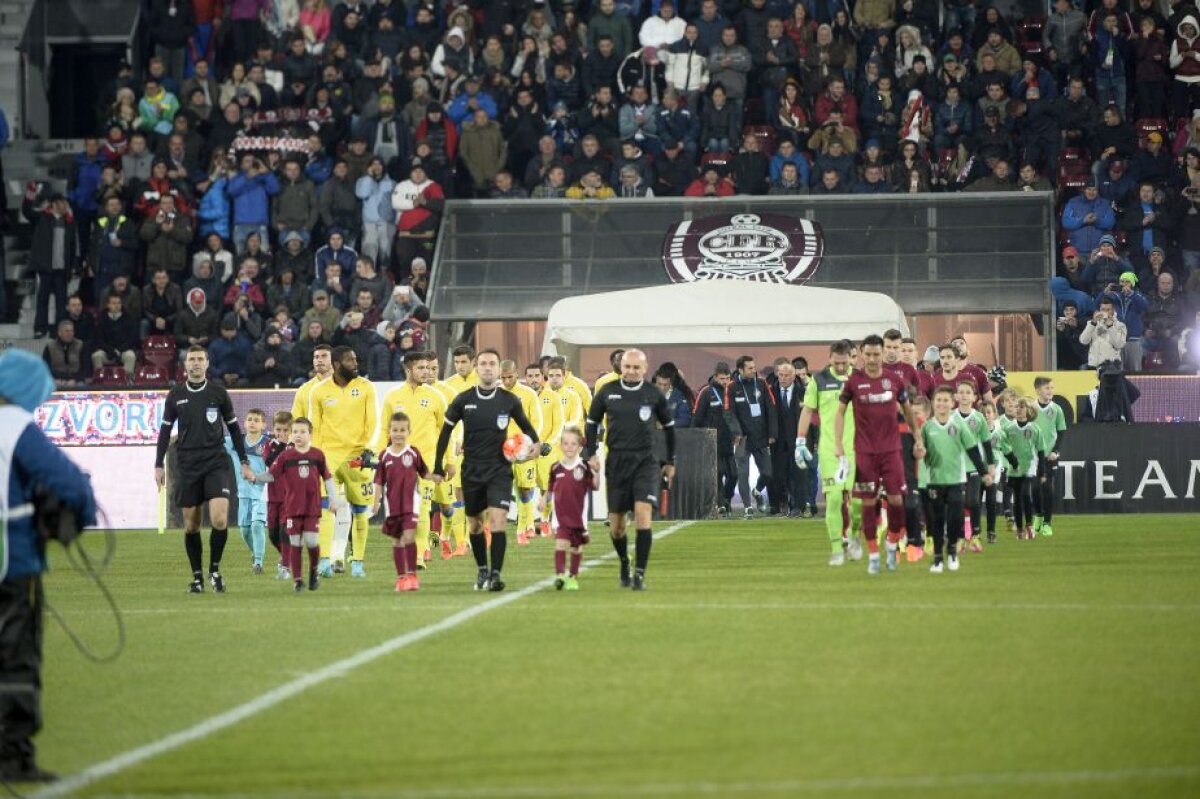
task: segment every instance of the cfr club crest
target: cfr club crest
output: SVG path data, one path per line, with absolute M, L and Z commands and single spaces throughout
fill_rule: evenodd
M 736 279 L 799 285 L 808 281 L 815 272 L 823 254 L 824 243 L 820 226 L 814 221 L 777 214 L 741 214 L 719 215 L 677 224 L 669 231 L 664 243 L 663 262 L 670 279 L 676 283 L 716 279 Z

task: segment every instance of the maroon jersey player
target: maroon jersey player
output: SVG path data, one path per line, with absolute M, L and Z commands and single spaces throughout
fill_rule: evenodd
M 389 418 L 389 445 L 380 456 L 376 469 L 374 482 L 378 487 L 374 494 L 371 516 L 378 511 L 381 501 L 386 497 L 387 513 L 383 526 L 383 533 L 393 540 L 393 554 L 397 575 L 395 590 L 399 592 L 418 590 L 416 528 L 423 508 L 419 484 L 421 479 L 427 478 L 429 471 L 419 451 L 407 443 L 412 429 L 410 419 L 404 412 L 396 412 Z
M 902 411 L 910 427 L 914 427 L 905 382 L 883 369 L 883 338 L 872 334 L 863 340 L 861 350 L 864 366 L 863 370 L 852 374 L 843 385 L 835 425 L 835 451 L 842 469 L 846 468 L 842 439 L 847 408 L 853 404 L 855 431 L 855 471 L 853 495 L 863 501 L 863 528 L 868 540 L 870 554 L 868 570 L 872 575 L 880 572 L 880 558 L 876 534 L 878 519 L 875 501 L 882 486 L 888 502 L 887 564 L 890 571 L 896 568 L 899 541 L 905 536 L 904 496 L 907 489 L 901 450 L 900 422 L 896 411 Z M 914 445 L 914 456 L 918 461 L 925 456 L 923 444 L 918 440 Z
M 949 342 L 958 358 L 961 372 L 967 376 L 974 384 L 978 401 L 994 401 L 987 375 L 987 371 L 983 366 L 970 362 L 970 353 L 966 339 L 962 335 L 958 335 Z
M 315 591 L 318 586 L 317 565 L 319 558 L 318 526 L 321 513 L 321 487 L 323 482 L 329 499 L 329 511 L 335 512 L 338 495 L 324 455 L 319 449 L 311 446 L 312 426 L 308 419 L 302 417 L 294 420 L 291 429 L 291 447 L 279 454 L 269 469 L 273 492 L 279 489 L 284 532 L 289 537 L 291 569 L 296 592 L 303 590 L 301 545 L 308 549 L 310 562 L 308 588 Z
M 587 463 L 579 457 L 583 444 L 583 435 L 577 428 L 569 427 L 563 430 L 560 441 L 563 458 L 552 466 L 549 478 L 548 492 L 552 497 L 557 522 L 555 558 L 556 579 L 554 584 L 557 589 L 578 590 L 578 576 L 583 546 L 589 542 L 584 511 L 588 493 L 596 487 L 596 475 Z M 543 510 L 547 499 L 544 494 L 540 502 Z M 570 566 L 567 570 L 567 555 L 570 550 Z
M 939 349 L 940 365 L 932 374 L 933 391 L 945 385 L 953 392 L 957 391 L 958 385 L 963 382 L 971 382 L 975 388 L 977 398 L 982 398 L 986 401 L 991 401 L 992 397 L 989 382 L 982 368 L 965 362 L 953 343 L 943 344 Z

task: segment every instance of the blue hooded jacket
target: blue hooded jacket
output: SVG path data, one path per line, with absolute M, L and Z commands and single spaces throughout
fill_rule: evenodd
M 227 192 L 227 179 L 219 176 L 210 186 L 207 192 L 201 197 L 197 212 L 199 224 L 198 237 L 202 240 L 212 233 L 218 234 L 223 240 L 228 241 L 231 236 L 231 227 L 230 223 L 231 205 Z

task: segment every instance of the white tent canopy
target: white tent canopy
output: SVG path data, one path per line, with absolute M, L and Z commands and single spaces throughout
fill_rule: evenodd
M 575 361 L 580 347 L 733 344 L 788 344 L 829 342 L 845 338 L 855 340 L 893 328 L 908 332 L 905 316 L 898 304 L 885 294 L 737 280 L 710 280 L 572 297 L 558 301 L 550 309 L 542 353 L 567 355 Z

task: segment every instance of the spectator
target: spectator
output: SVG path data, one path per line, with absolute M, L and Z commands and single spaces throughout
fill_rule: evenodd
M 1001 158 L 993 163 L 991 174 L 981 177 L 966 187 L 963 191 L 972 192 L 981 192 L 1014 191 L 1009 163 Z
M 320 206 L 313 183 L 303 175 L 302 168 L 297 160 L 289 160 L 284 165 L 282 182 L 272 201 L 272 217 L 281 243 L 288 233 L 298 233 L 306 245 L 319 218 Z
M 1180 214 L 1179 237 L 1178 243 L 1180 248 L 1185 271 L 1188 276 L 1200 272 L 1200 171 L 1190 175 L 1190 183 L 1182 189 L 1182 201 L 1183 208 Z
M 1164 147 L 1163 135 L 1157 131 L 1153 131 L 1147 137 L 1145 147 L 1137 151 L 1133 156 L 1130 166 L 1131 177 L 1138 182 L 1147 182 L 1157 186 L 1165 185 L 1170 179 L 1174 166 L 1170 151 Z
M 809 193 L 807 184 L 800 179 L 796 164 L 789 161 L 783 165 L 779 179 L 772 181 L 768 194 L 775 196 L 800 195 Z
M 361 252 L 375 262 L 385 264 L 390 262 L 395 221 L 395 215 L 391 203 L 391 196 L 396 184 L 384 171 L 384 162 L 379 156 L 373 156 L 364 175 L 355 183 L 355 194 L 361 205 L 362 217 Z
M 618 196 L 626 198 L 654 197 L 652 188 L 643 183 L 641 176 L 636 167 L 630 164 L 620 167 L 619 180 L 615 190 Z
M 397 338 L 397 323 L 384 321 L 378 324 L 376 328 L 377 340 L 372 344 L 367 372 L 373 381 L 401 381 L 405 379 L 405 373 L 402 362 L 405 352 L 399 345 Z
M 614 191 L 604 181 L 598 168 L 588 168 L 581 177 L 577 184 L 566 189 L 565 198 L 575 200 L 599 200 L 612 199 L 615 195 Z
M 67 317 L 57 323 L 55 337 L 47 343 L 43 351 L 43 358 L 50 370 L 56 389 L 70 389 L 84 386 L 88 378 L 85 355 L 86 350 L 85 343 L 76 338 L 74 323 Z
M 257 232 L 263 241 L 268 239 L 271 205 L 271 198 L 280 193 L 279 181 L 262 160 L 249 153 L 241 157 L 241 171 L 229 181 L 227 190 L 233 201 L 233 236 L 235 248 L 238 254 L 245 252 L 247 236 Z
M 828 151 L 817 156 L 814 167 L 816 173 L 822 175 L 827 171 L 831 169 L 838 173 L 838 186 L 847 187 L 852 183 L 855 165 L 853 156 L 843 150 L 841 139 L 832 139 L 829 144 Z
M 858 138 L 855 129 L 843 123 L 843 116 L 841 111 L 835 108 L 830 110 L 825 120 L 815 132 L 808 139 L 808 148 L 818 154 L 827 153 L 832 142 L 837 139 L 841 144 L 843 153 L 857 152 L 858 146 Z
M 1068 83 L 1065 97 L 1059 99 L 1056 105 L 1062 137 L 1063 147 L 1081 148 L 1088 145 L 1099 120 L 1099 111 L 1094 101 L 1084 92 L 1084 80 L 1078 76 L 1072 76 Z M 1070 0 L 1055 0 L 1059 5 Z
M 664 149 L 679 142 L 688 153 L 694 156 L 698 150 L 701 137 L 701 117 L 693 112 L 692 108 L 681 105 L 679 95 L 673 90 L 669 90 L 663 94 L 663 102 L 658 111 L 659 118 L 657 125 L 659 131 L 661 144 Z M 736 135 L 738 130 L 731 130 L 731 135 Z M 712 106 L 705 108 L 706 115 Z
M 1117 319 L 1125 325 L 1126 338 L 1122 353 L 1123 368 L 1127 372 L 1141 372 L 1143 357 L 1142 339 L 1145 328 L 1144 317 L 1148 307 L 1146 296 L 1136 289 L 1137 277 L 1132 271 L 1120 273 L 1118 280 L 1119 288 L 1114 289 L 1110 286 L 1100 298 L 1101 305 L 1106 300 L 1110 301 L 1117 313 Z
M 331 305 L 329 292 L 321 287 L 312 291 L 312 305 L 306 310 L 301 319 L 300 326 L 305 332 L 305 336 L 311 336 L 310 324 L 316 321 L 320 326 L 321 335 L 326 342 L 332 338 L 332 331 L 336 330 L 341 317 L 341 311 Z
M 393 261 L 401 272 L 417 254 L 432 250 L 432 240 L 439 224 L 445 196 L 442 187 L 427 176 L 423 162 L 414 158 L 408 179 L 399 183 L 393 191 L 391 200 L 393 209 L 397 212 L 397 236 Z
M 246 381 L 251 346 L 246 336 L 241 333 L 236 318 L 227 315 L 220 324 L 219 337 L 209 346 L 209 378 L 220 382 L 227 387 L 237 387 Z
M 806 186 L 809 181 L 809 164 L 804 155 L 795 148 L 791 141 L 785 139 L 780 141 L 777 150 L 770 163 L 770 176 L 773 183 L 780 179 L 784 165 L 790 163 L 795 166 L 801 182 Z
M 659 146 L 658 140 L 659 136 L 658 124 L 659 112 L 658 106 L 649 100 L 650 96 L 646 86 L 640 84 L 634 86 L 629 94 L 629 100 L 620 108 L 618 120 L 619 133 L 623 142 L 633 141 L 640 149 L 655 151 Z
M 96 334 L 96 321 L 92 312 L 84 308 L 82 298 L 77 294 L 73 294 L 67 299 L 65 320 L 70 320 L 74 326 L 75 338 L 83 342 L 85 351 L 89 349 Z
M 718 167 L 710 163 L 703 168 L 701 176 L 692 182 L 685 191 L 685 196 L 694 197 L 731 197 L 736 193 L 734 185 L 727 177 L 723 177 Z
M 142 340 L 151 335 L 170 335 L 174 328 L 177 317 L 183 305 L 182 293 L 179 284 L 171 282 L 166 269 L 158 266 L 153 272 L 151 283 L 142 289 L 142 306 L 143 314 L 141 318 L 140 336 Z
M 34 333 L 35 338 L 46 337 L 49 329 L 48 315 L 51 295 L 55 298 L 55 320 L 63 319 L 65 308 L 68 278 L 75 267 L 77 256 L 77 230 L 73 214 L 65 196 L 59 192 L 50 196 L 48 204 L 39 210 L 35 209 L 34 203 L 27 193 L 23 206 L 23 212 L 27 220 L 34 224 L 33 238 L 30 247 L 30 261 L 38 279 Z
M 999 27 L 992 27 L 987 30 L 986 39 L 978 49 L 976 55 L 977 67 L 981 72 L 985 70 L 985 56 L 991 56 L 994 60 L 994 69 L 1006 75 L 1011 75 L 1019 70 L 1021 65 L 1020 55 L 1010 42 L 1006 40 L 1004 33 Z
M 699 42 L 699 28 L 693 23 L 688 23 L 685 29 L 683 36 L 668 46 L 666 52 L 660 53 L 666 67 L 666 80 L 669 87 L 682 97 L 686 108 L 697 108 L 700 97 L 709 86 L 708 48 Z
M 1088 348 L 1087 366 L 1097 368 L 1104 363 L 1114 361 L 1122 362 L 1122 351 L 1125 345 L 1126 337 L 1126 326 L 1117 320 L 1112 299 L 1104 296 L 1100 301 L 1099 307 L 1092 319 L 1088 321 L 1080 337 L 1080 342 Z
M 364 326 L 364 314 L 357 310 L 352 310 L 343 316 L 342 325 L 335 331 L 333 338 L 333 346 L 347 346 L 352 348 L 358 357 L 360 364 L 369 366 L 371 350 L 378 339 L 373 329 Z
M 1169 244 L 1175 224 L 1171 210 L 1166 204 L 1166 199 L 1162 191 L 1149 182 L 1143 182 L 1138 188 L 1138 199 L 1127 206 L 1120 220 L 1120 227 L 1128 232 L 1128 244 L 1130 253 L 1135 263 L 1140 266 L 1147 266 L 1149 252 L 1156 247 L 1161 248 Z
M 182 356 L 190 346 L 202 346 L 207 348 L 219 334 L 220 318 L 209 301 L 207 294 L 200 287 L 193 287 L 186 292 L 186 305 L 176 316 L 174 330 L 177 347 Z
M 1028 192 L 1037 191 L 1052 191 L 1052 187 L 1048 181 L 1039 174 L 1035 166 L 1029 163 L 1022 163 L 1019 169 L 1018 178 L 1015 188 L 1018 191 L 1024 191 Z
M 1109 160 L 1115 158 L 1128 159 L 1132 157 L 1136 149 L 1136 142 L 1133 129 L 1124 122 L 1121 111 L 1114 104 L 1104 108 L 1102 116 L 1103 124 L 1093 129 L 1093 142 L 1091 147 L 1094 152 L 1099 152 L 1099 157 L 1093 164 L 1093 175 L 1100 176 L 1107 170 Z
M 866 167 L 863 178 L 852 187 L 851 194 L 880 194 L 893 192 L 889 182 L 885 179 L 882 165 L 871 165 Z
M 892 87 L 892 79 L 890 75 L 882 74 L 873 88 L 867 91 L 859 115 L 859 124 L 864 136 L 880 140 L 885 149 L 892 149 L 897 139 L 897 134 L 901 119 L 900 115 L 901 107 L 899 97 Z
M 249 357 L 247 368 L 247 375 L 250 387 L 265 388 L 277 388 L 290 386 L 296 375 L 290 353 L 284 348 L 283 337 L 279 329 L 273 325 L 268 327 L 262 340 L 253 349 Z
M 1146 259 L 1146 263 L 1138 272 L 1139 285 L 1150 286 L 1157 286 L 1159 274 L 1171 273 L 1175 281 L 1175 286 L 1181 286 L 1183 281 L 1178 280 L 1176 274 L 1166 266 L 1165 250 L 1159 246 L 1153 246 Z
M 399 285 L 407 285 L 412 289 L 413 297 L 423 303 L 427 301 L 429 270 L 425 258 L 413 258 L 408 278 Z
M 165 135 L 171 133 L 173 120 L 180 107 L 178 98 L 164 87 L 157 79 L 149 78 L 144 82 L 144 94 L 138 105 L 138 129 L 145 133 Z
M 494 179 L 497 172 L 504 167 L 507 159 L 507 151 L 500 125 L 490 118 L 486 110 L 481 107 L 475 109 L 472 119 L 463 126 L 460 148 L 460 154 L 470 176 L 477 196 L 485 196 L 486 189 Z
M 261 337 L 263 330 L 263 318 L 254 308 L 248 296 L 240 295 L 235 299 L 232 309 L 226 312 L 222 318 L 222 322 L 232 321 L 249 346 Z
M 654 170 L 650 156 L 634 141 L 626 141 L 622 143 L 620 156 L 613 161 L 610 183 L 618 183 L 620 171 L 625 166 L 633 166 L 639 173 L 643 181 L 650 185 L 654 179 Z
M 388 294 L 389 286 L 389 281 L 376 270 L 374 261 L 367 256 L 359 256 L 355 262 L 355 271 L 350 283 L 350 295 L 356 298 L 360 291 L 366 290 L 372 294 L 373 304 L 382 306 Z
M 315 270 L 315 255 L 305 244 L 299 233 L 292 232 L 284 237 L 283 246 L 273 257 L 271 269 L 272 274 L 278 277 L 283 271 L 292 271 L 295 275 L 298 283 L 306 283 L 314 278 Z
M 98 213 L 96 194 L 100 188 L 102 171 L 108 160 L 99 151 L 99 140 L 93 136 L 84 139 L 84 151 L 75 154 L 68 183 L 68 199 L 76 218 L 76 225 L 83 242 L 90 239 L 92 223 Z
M 146 181 L 150 178 L 154 157 L 153 153 L 148 150 L 146 135 L 141 132 L 134 132 L 129 138 L 129 149 L 121 156 L 121 172 L 125 182 L 131 189 L 135 189 L 139 183 Z
M 1157 30 L 1158 23 L 1153 16 L 1142 16 L 1138 24 L 1140 35 L 1134 39 L 1132 56 L 1136 63 L 1135 74 L 1137 117 L 1142 118 L 1165 118 L 1169 115 L 1167 98 L 1171 75 L 1168 66 L 1169 54 L 1167 44 Z
M 1056 351 L 1057 365 L 1060 370 L 1079 370 L 1087 365 L 1088 347 L 1080 341 L 1083 323 L 1079 316 L 1077 304 L 1074 300 L 1065 300 L 1056 323 Z
M 338 276 L 349 276 L 353 273 L 358 255 L 356 251 L 345 245 L 343 233 L 339 227 L 328 231 L 328 243 L 316 251 L 315 258 L 315 278 L 318 283 L 324 283 L 326 278 L 325 272 L 328 266 L 333 263 L 339 264 L 341 268 Z
M 318 197 L 321 223 L 325 231 L 337 227 L 351 234 L 357 234 L 360 229 L 363 214 L 360 202 L 356 195 L 356 186 L 349 176 L 349 166 L 344 159 L 337 159 L 334 163 L 331 177 L 321 185 Z
M 1090 283 L 1090 289 L 1093 296 L 1098 298 L 1103 292 L 1116 292 L 1121 274 L 1132 271 L 1132 265 L 1116 252 L 1116 243 L 1113 236 L 1106 235 L 1101 237 L 1097 247 L 1090 253 L 1084 275 L 1085 282 Z
M 588 45 L 591 50 L 599 49 L 601 41 L 606 38 L 612 40 L 614 51 L 621 57 L 633 50 L 633 38 L 629 18 L 616 12 L 615 0 L 600 0 L 597 10 L 588 23 Z
M 761 145 L 757 136 L 751 132 L 742 136 L 742 146 L 731 165 L 731 179 L 737 191 L 742 194 L 763 195 L 769 191 L 769 184 L 771 163 L 761 151 Z M 679 183 L 681 194 L 697 177 L 695 167 L 689 163 L 685 182 Z M 681 182 L 684 176 L 680 174 Z
M 912 172 L 918 172 L 923 185 L 928 186 L 930 181 L 930 170 L 928 164 L 920 157 L 918 148 L 915 142 L 905 141 L 900 144 L 900 157 L 891 165 L 890 176 L 893 187 L 898 191 L 907 191 L 911 183 Z
M 1069 66 L 1079 64 L 1086 49 L 1086 18 L 1083 13 L 1072 6 L 1071 0 L 1054 0 L 1052 13 L 1044 26 L 1042 42 L 1044 51 L 1052 48 L 1058 53 L 1061 60 Z
M 257 259 L 250 258 L 242 261 L 237 278 L 227 287 L 223 300 L 223 307 L 227 309 L 234 308 L 238 299 L 243 296 L 248 300 L 252 309 L 259 314 L 267 309 L 265 290 L 259 282 L 259 264 Z
M 124 312 L 136 321 L 141 318 L 141 291 L 131 286 L 130 279 L 122 275 L 118 275 L 113 280 L 109 287 L 100 293 L 98 304 L 99 308 L 106 309 L 108 296 L 117 296 L 121 301 Z
M 137 319 L 125 311 L 120 296 L 111 293 L 106 299 L 105 312 L 98 322 L 96 339 L 93 345 L 91 358 L 94 369 L 99 370 L 102 366 L 119 363 L 125 369 L 126 375 L 132 376 L 136 362 L 136 354 L 139 344 Z
M 594 47 L 590 49 L 583 62 L 581 78 L 584 92 L 590 97 L 594 97 L 601 87 L 607 86 L 611 92 L 617 91 L 617 76 L 624 54 L 616 51 L 612 36 L 602 33 Z
M 1126 170 L 1125 161 L 1120 158 L 1109 159 L 1107 172 L 1101 178 L 1099 188 L 1100 197 L 1111 204 L 1115 213 L 1119 214 L 1125 210 L 1127 204 L 1133 195 L 1136 184 Z
M 566 182 L 566 170 L 561 164 L 554 164 L 548 170 L 542 184 L 535 187 L 532 192 L 531 196 L 536 199 L 555 199 L 565 197 L 567 189 Z
M 1081 193 L 1067 202 L 1062 213 L 1062 225 L 1067 230 L 1070 243 L 1080 252 L 1094 252 L 1103 236 L 1115 228 L 1115 217 L 1110 203 L 1099 198 L 1098 183 L 1095 179 L 1090 179 Z
M 1178 288 L 1173 273 L 1163 272 L 1158 275 L 1155 289 L 1148 299 L 1144 317 L 1143 349 L 1148 353 L 1156 353 L 1161 357 L 1163 366 L 1168 369 L 1175 369 L 1179 349 L 1179 338 L 1188 320 L 1189 308 L 1186 297 Z
M 382 320 L 382 306 L 376 303 L 374 297 L 369 289 L 362 288 L 351 293 L 355 303 L 350 310 L 361 315 L 364 327 L 373 331 L 375 326 Z M 345 327 L 347 315 L 343 316 L 342 325 Z
M 105 201 L 102 215 L 98 218 L 92 232 L 89 250 L 89 262 L 94 275 L 94 291 L 103 291 L 118 273 L 130 277 L 135 270 L 138 247 L 138 235 L 133 222 L 123 214 L 123 204 L 119 196 L 110 196 Z
M 197 207 L 198 234 L 205 237 L 214 234 L 222 240 L 230 239 L 232 232 L 230 222 L 232 207 L 228 191 L 229 179 L 235 173 L 227 166 L 225 155 L 214 152 L 206 180 L 200 183 L 197 188 L 203 192 Z
M 1176 119 L 1185 118 L 1200 107 L 1200 22 L 1193 5 L 1185 13 L 1176 26 L 1177 35 L 1171 45 L 1168 62 L 1174 73 L 1174 79 L 1172 83 L 1172 106 Z M 1181 3 L 1179 7 L 1181 11 L 1188 7 Z
M 814 185 L 812 193 L 819 195 L 828 195 L 843 194 L 847 193 L 840 173 L 837 168 L 829 167 L 818 167 L 817 172 L 820 176 L 820 180 Z
M 286 307 L 290 316 L 298 320 L 311 305 L 308 285 L 299 278 L 294 270 L 285 267 L 282 271 L 276 273 L 275 279 L 267 288 L 266 298 L 268 307 L 277 309 L 282 305 Z
M 351 296 L 349 292 L 350 276 L 343 277 L 343 269 L 340 263 L 334 262 L 327 265 L 324 279 L 317 279 L 312 285 L 314 290 L 323 290 L 327 292 L 330 304 L 340 312 L 348 310 L 351 304 Z
M 139 237 L 147 244 L 146 261 L 149 267 L 166 269 L 171 280 L 177 285 L 181 284 L 188 269 L 188 249 L 192 242 L 193 230 L 190 217 L 176 210 L 174 196 L 167 194 L 161 197 L 157 210 L 142 223 Z

